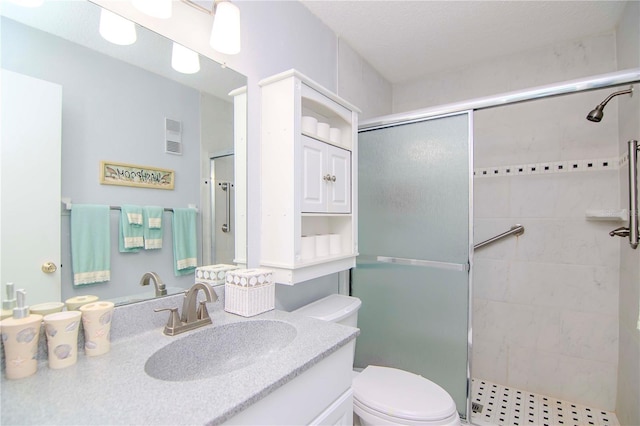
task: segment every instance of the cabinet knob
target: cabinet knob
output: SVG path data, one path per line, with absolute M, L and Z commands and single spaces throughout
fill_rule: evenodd
M 336 176 L 334 175 L 332 176 L 331 177 L 331 181 L 334 182 L 336 181 Z
M 323 180 L 326 182 L 328 182 L 332 180 L 332 176 L 330 174 L 326 174 L 328 175 L 323 176 Z M 334 176 L 334 180 L 335 182 L 335 178 Z

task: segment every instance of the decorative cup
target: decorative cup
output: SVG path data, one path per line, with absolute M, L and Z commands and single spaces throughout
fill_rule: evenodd
M 106 353 L 110 350 L 110 333 L 111 321 L 115 303 L 106 301 L 100 301 L 81 306 L 79 309 L 82 314 L 82 321 L 84 329 L 85 341 L 85 353 L 89 356 L 97 356 Z
M 78 310 L 83 305 L 95 302 L 98 300 L 98 297 L 93 295 L 85 295 L 83 296 L 78 296 L 70 298 L 65 301 L 66 306 L 68 311 L 74 310 Z
M 65 368 L 74 364 L 77 362 L 78 346 L 78 332 L 82 314 L 80 311 L 67 311 L 49 314 L 44 317 L 45 333 L 47 338 L 48 352 L 48 363 L 50 368 L 55 369 Z
M 25 318 L 18 319 L 12 318 L 8 318 L 0 322 L 0 330 L 5 352 L 6 372 L 7 379 L 20 379 L 35 374 L 37 370 L 37 352 L 40 328 L 42 321 L 42 315 L 32 314 Z
M 61 302 L 47 302 L 49 303 L 44 303 L 30 306 L 30 312 L 33 314 L 37 314 L 45 316 L 54 313 L 62 311 L 65 306 L 65 304 Z

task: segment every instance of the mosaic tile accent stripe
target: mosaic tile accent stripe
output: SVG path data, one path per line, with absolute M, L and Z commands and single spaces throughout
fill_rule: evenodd
M 474 169 L 474 178 L 499 177 L 517 175 L 525 175 L 555 173 L 562 173 L 604 170 L 617 170 L 622 166 L 628 162 L 628 154 L 625 154 L 620 157 L 605 158 L 588 160 L 570 160 L 554 162 L 533 163 L 527 164 L 503 166 L 498 166 Z
M 471 416 L 472 424 L 480 426 L 533 426 L 620 426 L 615 413 L 604 411 L 526 391 L 504 386 L 480 379 L 473 378 L 472 383 L 472 401 L 474 405 L 474 411 Z

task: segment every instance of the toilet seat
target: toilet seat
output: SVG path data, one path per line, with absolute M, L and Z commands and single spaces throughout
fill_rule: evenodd
M 392 368 L 376 366 L 367 366 L 353 381 L 352 385 L 354 392 L 354 404 L 358 409 L 391 423 L 410 424 L 449 424 L 452 420 L 459 421 L 454 401 L 446 391 L 436 384 L 427 379 L 409 372 Z

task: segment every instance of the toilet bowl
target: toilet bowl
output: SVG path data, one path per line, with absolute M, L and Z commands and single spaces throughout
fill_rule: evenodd
M 461 424 L 453 399 L 443 388 L 427 379 L 409 372 L 393 368 L 370 365 L 359 373 L 354 373 L 352 383 L 354 402 L 354 424 L 367 425 L 408 425 L 457 426 Z M 358 298 L 334 294 L 297 309 L 293 312 L 321 320 L 334 322 L 357 328 L 357 314 L 362 302 Z

